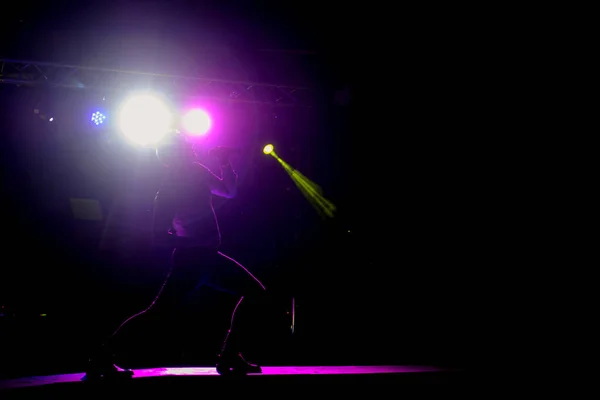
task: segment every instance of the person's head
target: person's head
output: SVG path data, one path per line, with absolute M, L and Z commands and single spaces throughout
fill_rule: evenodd
M 196 155 L 193 144 L 188 141 L 182 134 L 174 134 L 169 136 L 159 143 L 156 148 L 156 154 L 159 160 L 164 166 L 174 168 L 186 165 L 196 160 Z

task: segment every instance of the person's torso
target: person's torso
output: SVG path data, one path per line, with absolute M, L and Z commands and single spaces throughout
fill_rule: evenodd
M 209 184 L 204 178 L 204 174 L 199 173 L 196 167 L 185 171 L 174 171 L 168 174 L 159 191 L 159 201 L 168 207 L 173 216 L 171 227 L 171 233 L 177 236 L 189 238 L 192 244 L 201 247 L 218 247 L 220 243 L 220 235 L 217 218 L 212 205 L 212 196 Z

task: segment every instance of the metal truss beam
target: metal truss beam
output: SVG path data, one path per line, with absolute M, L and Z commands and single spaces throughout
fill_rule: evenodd
M 319 97 L 314 89 L 291 86 L 189 77 L 89 67 L 41 62 L 22 61 L 7 59 L 0 59 L 0 84 L 11 84 L 15 85 L 57 87 L 98 90 L 106 92 L 117 91 L 137 90 L 150 88 L 163 91 L 178 96 L 215 98 L 222 101 L 243 102 L 276 106 L 293 106 L 310 107 L 318 105 L 316 101 Z

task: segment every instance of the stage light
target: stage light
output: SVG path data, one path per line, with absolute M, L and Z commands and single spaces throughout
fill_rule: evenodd
M 98 111 L 96 112 L 94 112 L 91 117 L 91 123 L 92 121 L 95 125 L 99 125 L 103 123 L 106 118 L 107 117 L 100 112 Z
M 273 152 L 274 148 L 272 144 L 267 144 L 263 149 L 263 153 L 267 155 Z
M 203 135 L 207 133 L 211 126 L 211 121 L 209 116 L 204 110 L 198 109 L 193 109 L 185 114 L 182 121 L 184 130 L 190 134 L 195 135 Z
M 154 144 L 162 139 L 172 129 L 172 114 L 168 106 L 159 97 L 152 95 L 146 94 L 132 97 L 125 102 L 120 111 L 119 118 L 119 125 L 122 132 L 126 138 L 137 144 L 144 145 L 149 145 Z

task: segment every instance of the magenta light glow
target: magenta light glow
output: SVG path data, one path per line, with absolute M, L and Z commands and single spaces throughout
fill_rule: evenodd
M 211 126 L 211 121 L 209 116 L 207 112 L 201 109 L 194 109 L 187 112 L 184 116 L 182 121 L 184 130 L 188 133 L 192 135 L 202 135 L 206 134 L 209 130 Z

